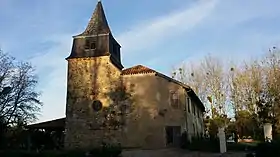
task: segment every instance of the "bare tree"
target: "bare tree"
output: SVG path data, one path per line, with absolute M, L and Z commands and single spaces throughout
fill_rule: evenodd
M 0 94 L 0 118 L 4 121 L 9 124 L 14 123 L 19 120 L 27 122 L 32 121 L 36 119 L 42 105 L 39 99 L 40 93 L 36 91 L 37 79 L 32 65 L 26 62 L 16 62 L 14 58 L 0 51 L 0 88 L 2 92 Z
M 264 71 L 265 78 L 264 79 L 265 82 L 263 98 L 262 103 L 259 103 L 259 115 L 262 121 L 265 122 L 270 122 L 274 124 L 274 128 L 276 132 L 280 133 L 280 113 L 279 115 L 280 109 L 280 104 L 279 106 L 280 96 L 279 92 L 280 90 L 280 79 L 279 81 L 280 73 L 280 50 L 275 47 L 272 48 L 274 49 L 270 49 L 266 57 L 263 59 L 262 64 Z
M 231 101 L 235 116 L 235 126 L 237 131 L 240 136 L 246 136 L 250 135 L 255 137 L 257 131 L 259 127 L 257 116 L 257 103 L 259 100 L 262 92 L 263 84 L 263 70 L 258 60 L 254 60 L 253 62 L 243 64 L 238 67 L 234 66 L 230 69 L 229 78 L 230 90 L 230 94 L 229 96 Z
M 232 68 L 230 72 L 230 76 L 229 83 L 231 88 L 230 89 L 230 94 L 231 102 L 232 102 L 235 114 L 240 111 L 245 110 L 246 110 L 251 114 L 256 113 L 256 103 L 261 95 L 262 90 L 263 86 L 263 70 L 259 62 L 258 61 L 254 61 L 251 63 L 244 63 L 241 67 L 237 68 Z
M 269 122 L 273 122 L 275 128 L 280 131 L 280 104 L 279 106 L 280 96 L 279 92 L 280 90 L 280 51 L 275 47 L 265 56 L 260 60 L 247 61 L 242 64 L 228 68 L 224 65 L 222 61 L 209 55 L 207 56 L 200 62 L 194 66 L 194 64 L 189 65 L 185 64 L 178 68 L 172 71 L 172 76 L 175 78 L 189 85 L 194 89 L 206 106 L 212 118 L 212 120 L 216 118 L 221 119 L 228 120 L 230 106 L 233 109 L 237 127 L 239 127 L 239 131 L 243 132 L 256 133 L 255 129 L 260 129 L 262 123 Z
M 220 60 L 208 54 L 199 64 L 195 65 L 194 64 L 188 65 L 184 64 L 180 67 L 173 73 L 173 77 L 191 86 L 205 104 L 210 104 L 206 106 L 207 110 L 211 116 L 220 115 L 227 115 L 226 96 L 226 89 L 227 87 L 226 82 L 226 78 L 224 73 L 223 64 Z
M 211 106 L 211 113 L 212 117 L 224 115 L 227 115 L 227 111 L 226 96 L 226 91 L 227 85 L 226 78 L 224 66 L 222 61 L 209 55 L 205 59 L 202 63 L 202 67 L 203 71 L 202 72 L 206 74 L 205 77 L 206 89 L 208 96 L 208 97 L 212 97 L 212 101 L 210 102 Z
M 190 86 L 204 103 L 208 101 L 207 98 L 207 94 L 205 89 L 206 89 L 204 80 L 205 76 L 201 71 L 202 71 L 201 66 L 199 65 L 195 65 L 195 64 L 191 62 L 189 63 L 183 63 L 180 67 L 172 69 L 172 78 L 176 79 Z M 206 110 L 208 111 L 209 109 L 206 105 Z

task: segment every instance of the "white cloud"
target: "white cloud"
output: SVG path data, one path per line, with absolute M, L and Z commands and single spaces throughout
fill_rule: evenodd
M 117 39 L 123 46 L 123 52 L 130 53 L 134 51 L 138 51 L 154 45 L 155 44 L 167 39 L 171 36 L 175 36 L 179 34 L 187 31 L 194 27 L 201 22 L 205 18 L 211 14 L 217 4 L 218 0 L 201 0 L 197 3 L 196 3 L 191 7 L 187 8 L 184 10 L 179 11 L 166 15 L 160 17 L 155 19 L 150 19 L 149 22 L 134 26 L 130 31 L 121 34 Z

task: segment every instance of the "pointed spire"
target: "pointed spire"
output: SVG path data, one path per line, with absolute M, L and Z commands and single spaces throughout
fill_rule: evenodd
M 111 32 L 107 21 L 106 18 L 101 1 L 102 0 L 98 0 L 98 2 L 95 9 L 94 13 L 93 13 L 91 18 L 89 22 L 87 27 L 83 33 L 78 36 L 87 36 L 101 34 L 106 34 Z

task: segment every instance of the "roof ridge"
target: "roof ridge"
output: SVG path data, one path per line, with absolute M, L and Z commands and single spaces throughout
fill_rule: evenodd
M 121 74 L 123 75 L 127 75 L 140 74 L 156 73 L 157 73 L 157 71 L 146 66 L 140 64 L 138 65 L 137 65 L 124 69 Z

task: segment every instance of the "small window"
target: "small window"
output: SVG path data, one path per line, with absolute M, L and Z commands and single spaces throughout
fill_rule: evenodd
M 85 47 L 85 49 L 96 49 L 96 45 L 94 41 L 92 41 L 86 40 Z
M 91 42 L 90 45 L 90 49 L 96 49 L 96 44 L 93 42 Z
M 86 40 L 85 47 L 85 49 L 89 49 L 90 48 L 90 44 L 89 40 Z
M 193 105 L 193 114 L 196 115 L 196 107 L 197 106 Z
M 178 93 L 174 91 L 170 91 L 170 103 L 171 107 L 175 108 L 176 109 L 180 108 L 179 107 L 179 97 Z
M 187 109 L 190 114 L 191 110 L 190 105 L 191 105 L 190 98 L 187 98 Z

